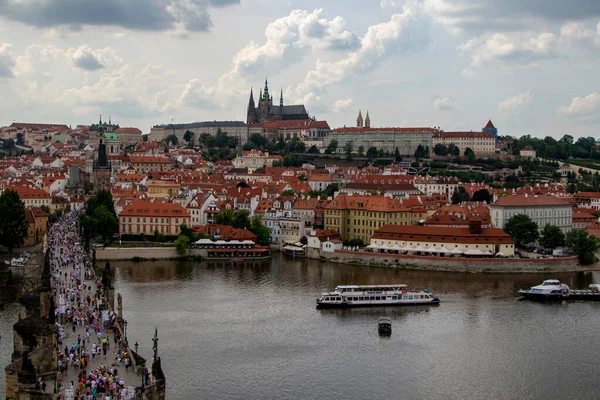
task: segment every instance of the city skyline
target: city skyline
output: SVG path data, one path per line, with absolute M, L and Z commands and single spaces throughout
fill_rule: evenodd
M 88 0 L 64 8 L 64 2 L 49 0 L 43 2 L 0 0 L 0 126 L 16 122 L 39 122 L 81 124 L 96 122 L 100 114 L 123 126 L 139 126 L 145 134 L 156 124 L 226 119 L 244 121 L 251 86 L 257 94 L 267 76 L 276 104 L 282 89 L 286 104 L 304 104 L 310 115 L 328 121 L 331 127 L 354 126 L 358 110 L 369 111 L 373 127 L 400 126 L 438 126 L 447 131 L 479 131 L 490 117 L 502 135 L 598 137 L 600 106 L 600 79 L 597 74 L 600 44 L 600 3 L 529 0 L 522 2 L 479 2 L 464 0 L 432 0 L 330 1 L 290 1 L 285 4 L 229 0 L 192 1 L 104 2 L 101 7 Z

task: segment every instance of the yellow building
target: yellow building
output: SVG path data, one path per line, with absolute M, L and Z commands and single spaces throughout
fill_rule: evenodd
M 343 240 L 360 239 L 366 244 L 370 242 L 372 236 L 376 230 L 387 224 L 398 225 L 411 225 L 411 214 L 409 209 L 403 207 L 401 201 L 384 196 L 360 196 L 340 194 L 329 203 L 325 208 L 325 229 L 334 229 L 339 232 Z
M 140 200 L 136 200 L 123 209 L 119 214 L 119 232 L 122 234 L 143 235 L 151 235 L 156 231 L 164 235 L 170 235 L 175 236 L 179 234 L 181 223 L 190 227 L 190 215 L 187 210 L 177 203 L 151 203 Z
M 179 193 L 180 184 L 173 180 L 148 180 L 147 184 L 148 192 L 148 196 L 152 198 L 157 197 L 166 197 L 171 198 L 178 195 Z

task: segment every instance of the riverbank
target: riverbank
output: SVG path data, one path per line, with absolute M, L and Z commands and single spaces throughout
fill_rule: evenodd
M 403 269 L 452 272 L 493 273 L 536 273 L 559 272 L 576 272 L 590 270 L 580 264 L 577 257 L 566 257 L 550 259 L 526 259 L 494 258 L 462 258 L 427 256 L 418 256 L 359 252 L 343 250 L 337 250 L 333 252 L 322 252 L 320 259 L 324 261 L 353 265 L 388 267 Z

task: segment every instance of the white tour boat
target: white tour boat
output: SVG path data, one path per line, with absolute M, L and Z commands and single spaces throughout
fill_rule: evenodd
M 322 308 L 336 308 L 370 306 L 395 306 L 408 305 L 439 304 L 439 299 L 431 294 L 428 289 L 422 290 L 408 289 L 406 284 L 396 284 L 394 285 L 351 285 L 337 286 L 333 292 L 322 293 L 317 300 L 317 307 Z
M 556 279 L 544 280 L 541 285 L 534 286 L 527 290 L 520 290 L 518 293 L 527 299 L 536 300 L 562 300 L 568 298 L 570 294 L 570 288 Z

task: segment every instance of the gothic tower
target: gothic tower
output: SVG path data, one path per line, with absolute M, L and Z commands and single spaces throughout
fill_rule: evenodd
M 251 90 L 248 107 L 247 112 L 247 124 L 254 124 L 258 123 L 258 117 L 256 114 L 256 108 L 253 96 L 253 92 L 251 87 Z
M 97 192 L 102 189 L 106 189 L 110 190 L 110 186 L 111 166 L 107 158 L 106 151 L 106 146 L 101 138 L 98 148 L 98 153 L 97 158 L 94 162 L 93 166 L 94 186 L 94 191 Z
M 366 115 L 365 122 L 365 128 L 370 128 L 371 126 L 370 121 L 371 123 L 368 110 Z
M 281 88 L 280 97 L 280 107 L 283 107 L 283 95 L 282 90 Z
M 272 98 L 269 94 L 268 83 L 267 79 L 265 79 L 265 85 L 260 98 L 258 108 L 259 118 L 258 116 L 259 121 L 257 122 L 261 123 L 268 119 L 270 109 L 272 105 Z
M 363 126 L 363 119 L 362 114 L 360 109 L 359 112 L 357 119 L 357 124 L 355 125 L 359 128 L 362 128 Z

